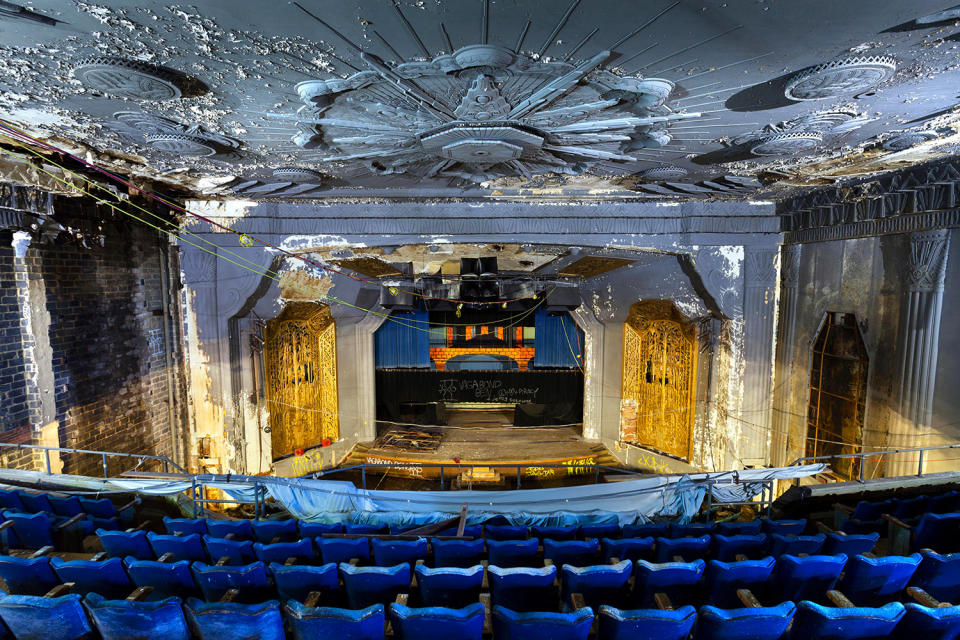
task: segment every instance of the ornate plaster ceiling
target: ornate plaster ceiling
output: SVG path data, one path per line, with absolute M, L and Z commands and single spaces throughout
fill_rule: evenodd
M 807 0 L 665 1 L 655 5 L 616 0 L 360 0 L 350 3 L 314 0 L 267 5 L 253 0 L 213 0 L 192 6 L 137 0 L 5 2 L 0 10 L 0 116 L 44 135 L 70 140 L 100 157 L 133 157 L 142 172 L 175 177 L 192 186 L 215 184 L 218 196 L 242 198 L 520 196 L 542 193 L 658 198 L 753 197 L 760 183 L 784 176 L 823 183 L 843 158 L 867 154 L 862 171 L 883 171 L 885 155 L 931 158 L 957 149 L 960 72 L 960 10 L 937 1 L 893 2 Z

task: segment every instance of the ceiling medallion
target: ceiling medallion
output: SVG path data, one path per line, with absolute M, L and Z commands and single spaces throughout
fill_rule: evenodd
M 688 175 L 688 170 L 680 166 L 664 164 L 646 169 L 634 174 L 641 179 L 652 181 L 673 180 L 682 179 Z
M 133 59 L 97 55 L 84 59 L 73 69 L 73 75 L 83 84 L 89 88 L 107 95 L 138 100 L 160 101 L 178 99 L 188 92 L 192 81 L 189 77 L 175 70 Z
M 272 175 L 279 180 L 285 180 L 293 182 L 302 182 L 319 181 L 323 179 L 323 173 L 306 167 L 287 166 L 277 168 L 272 171 Z
M 853 56 L 841 58 L 815 66 L 799 73 L 789 80 L 785 88 L 785 96 L 790 99 L 800 101 L 825 99 L 858 93 L 875 87 L 892 76 L 897 68 L 896 60 L 892 57 L 883 55 Z
M 756 156 L 765 156 L 788 155 L 812 151 L 822 142 L 822 134 L 815 132 L 800 132 L 777 133 L 758 139 L 750 148 L 750 153 Z
M 208 131 L 200 125 L 185 125 L 170 119 L 138 112 L 116 112 L 113 118 L 139 132 L 146 143 L 161 151 L 196 157 L 212 157 L 216 156 L 220 159 L 232 159 L 237 156 L 236 151 L 240 146 L 240 140 Z
M 762 129 L 756 130 L 737 136 L 727 143 L 731 146 L 743 146 L 754 156 L 792 155 L 812 151 L 822 144 L 825 139 L 838 138 L 874 119 L 853 110 L 835 109 L 810 112 L 796 117 L 790 120 L 764 126 Z
M 938 134 L 932 131 L 912 131 L 894 135 L 882 143 L 883 149 L 891 151 L 901 151 L 922 143 L 939 138 Z
M 602 52 L 577 65 L 557 61 L 543 62 L 496 45 L 471 45 L 427 61 L 402 62 L 394 67 L 366 51 L 360 56 L 369 68 L 349 77 L 301 82 L 295 88 L 306 106 L 300 109 L 295 144 L 316 154 L 311 161 L 364 167 L 374 174 L 403 174 L 418 178 L 447 177 L 477 182 L 507 176 L 531 177 L 542 173 L 579 174 L 603 163 L 637 162 L 629 152 L 670 141 L 665 129 L 673 122 L 700 117 L 700 113 L 675 113 L 664 105 L 674 87 L 671 81 L 655 78 L 622 77 L 602 68 L 611 52 Z

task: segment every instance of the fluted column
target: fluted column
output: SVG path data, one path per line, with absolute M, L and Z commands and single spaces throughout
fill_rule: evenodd
M 774 404 L 772 418 L 773 431 L 772 432 L 771 463 L 777 466 L 791 462 L 789 434 L 794 412 L 792 387 L 794 358 L 796 349 L 796 318 L 799 281 L 799 268 L 803 245 L 786 245 L 781 248 L 780 258 L 781 280 L 779 307 L 779 318 L 774 379 Z M 803 455 L 802 441 L 801 446 L 795 457 Z
M 898 405 L 899 425 L 892 421 L 890 443 L 897 448 L 923 447 L 924 441 L 921 435 L 931 427 L 944 284 L 949 246 L 949 230 L 942 229 L 911 234 L 907 275 L 908 285 L 901 331 Z M 911 474 L 918 472 L 917 453 L 896 456 L 888 465 L 887 476 Z

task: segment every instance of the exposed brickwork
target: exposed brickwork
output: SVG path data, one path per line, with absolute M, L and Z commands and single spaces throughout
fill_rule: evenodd
M 27 395 L 23 376 L 24 364 L 20 334 L 21 317 L 18 305 L 14 268 L 14 254 L 11 245 L 11 232 L 0 232 L 0 440 L 9 441 L 8 431 L 29 426 Z
M 534 358 L 534 347 L 498 348 L 475 348 L 430 348 L 430 356 L 439 371 L 445 369 L 447 360 L 455 356 L 479 354 L 488 355 L 500 355 L 508 357 L 517 362 L 519 370 L 527 370 L 530 362 Z

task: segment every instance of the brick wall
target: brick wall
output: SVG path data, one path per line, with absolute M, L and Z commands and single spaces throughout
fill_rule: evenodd
M 20 334 L 21 318 L 17 298 L 11 242 L 11 232 L 0 232 L 0 440 L 11 443 L 10 434 L 11 430 L 29 427 L 29 422 L 26 387 L 23 376 L 24 364 Z
M 455 356 L 479 354 L 488 355 L 500 355 L 508 357 L 517 362 L 519 370 L 527 370 L 530 362 L 534 356 L 534 347 L 498 348 L 449 348 L 430 348 L 430 356 L 439 371 L 445 369 L 447 360 Z

